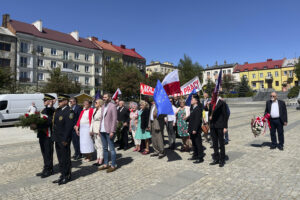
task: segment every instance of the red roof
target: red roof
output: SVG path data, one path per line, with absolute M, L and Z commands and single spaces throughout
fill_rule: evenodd
M 135 50 L 136 49 L 128 49 L 124 46 L 126 45 L 117 46 L 115 45 L 111 45 L 119 51 L 123 53 L 121 54 L 123 54 L 127 56 L 134 57 L 136 58 L 145 60 L 145 58 L 138 54 Z
M 107 41 L 103 41 L 93 40 L 94 43 L 102 48 L 102 49 L 111 51 L 119 53 L 123 53 L 121 52 L 114 47 L 111 43 Z
M 234 68 L 234 72 L 252 71 L 256 70 L 271 69 L 275 69 L 275 65 L 276 66 L 277 66 L 276 68 L 281 68 L 283 63 L 284 59 L 278 60 L 274 60 L 274 61 L 271 59 L 269 59 L 265 62 L 253 63 L 248 64 L 248 63 L 243 64 L 245 65 L 239 65 L 239 64 Z
M 90 40 L 82 38 L 79 38 L 79 41 L 77 41 L 69 34 L 60 32 L 45 28 L 42 29 L 41 33 L 34 25 L 14 20 L 10 20 L 10 24 L 15 31 L 21 33 L 28 34 L 41 38 L 55 41 L 65 43 L 72 45 L 88 48 L 93 49 L 99 49 L 96 45 L 91 42 Z

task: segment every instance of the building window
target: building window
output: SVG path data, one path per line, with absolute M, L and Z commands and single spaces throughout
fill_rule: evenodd
M 0 50 L 6 51 L 10 51 L 11 49 L 11 44 L 8 43 L 4 43 L 0 42 Z
M 275 71 L 275 77 L 278 77 L 278 71 Z
M 252 77 L 255 78 L 256 78 L 256 74 L 252 74 Z
M 51 61 L 51 68 L 56 68 L 56 61 Z
M 28 63 L 27 62 L 27 58 L 25 57 L 20 57 L 20 66 L 23 67 L 27 67 Z
M 30 80 L 28 76 L 27 72 L 20 72 L 19 77 L 19 81 L 22 82 L 26 82 Z
M 226 74 L 226 70 L 223 70 L 223 74 Z
M 85 77 L 85 84 L 88 85 L 89 83 L 89 77 Z
M 99 73 L 99 68 L 95 68 L 95 73 Z
M 118 58 L 115 59 L 116 62 L 120 62 L 120 59 Z
M 63 68 L 68 68 L 68 63 L 63 63 Z
M 214 75 L 217 75 L 218 73 L 218 71 L 214 71 Z
M 210 72 L 207 72 L 207 76 L 210 76 Z
M 85 72 L 89 72 L 89 66 L 85 66 Z
M 9 67 L 10 65 L 10 59 L 6 59 L 0 58 L 0 67 Z
M 43 53 L 43 46 L 39 45 L 37 47 L 37 52 L 39 53 Z
M 99 57 L 97 56 L 95 56 L 95 64 L 97 64 L 98 66 L 99 62 Z
M 68 51 L 63 51 L 63 58 L 64 60 L 68 60 L 68 54 L 69 56 Z
M 77 64 L 76 63 L 74 67 L 75 71 L 79 71 L 79 65 Z
M 268 72 L 268 77 L 272 77 L 272 73 L 270 72 Z
M 260 73 L 260 78 L 263 78 L 263 73 Z
M 79 53 L 75 52 L 74 57 L 76 60 L 79 60 Z
M 268 69 L 268 67 L 266 66 L 264 66 L 264 69 Z
M 229 74 L 231 74 L 231 69 L 228 69 L 227 72 Z
M 51 55 L 57 55 L 56 49 L 52 48 L 51 49 Z
M 24 42 L 21 42 L 20 49 L 21 52 L 26 53 L 28 52 L 28 44 Z
M 38 73 L 38 79 L 39 81 L 44 80 L 44 74 L 42 73 Z
M 275 85 L 278 86 L 279 86 L 279 81 L 275 81 Z
M 287 76 L 287 71 L 284 71 L 284 76 Z
M 85 61 L 89 61 L 89 55 L 87 54 L 85 54 Z
M 44 61 L 42 59 L 38 59 L 38 66 L 44 66 Z
M 79 78 L 80 77 L 76 76 L 75 75 L 74 80 L 77 84 L 79 82 Z
M 289 71 L 289 76 L 290 78 L 293 77 L 293 71 Z
M 277 65 L 274 66 L 275 70 L 276 69 L 280 67 Z
M 256 86 L 256 82 L 252 82 L 252 87 L 255 88 Z
M 108 63 L 109 62 L 111 61 L 111 56 L 106 56 L 105 59 Z

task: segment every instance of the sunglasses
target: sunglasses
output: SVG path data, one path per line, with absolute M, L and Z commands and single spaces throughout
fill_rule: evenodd
M 270 97 L 275 97 L 277 96 L 270 95 Z

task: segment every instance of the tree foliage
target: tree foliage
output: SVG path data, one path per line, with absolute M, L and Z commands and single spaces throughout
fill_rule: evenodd
M 211 79 L 208 79 L 207 83 L 204 87 L 204 91 L 211 97 L 213 91 L 215 87 L 215 83 L 212 82 Z
M 234 88 L 234 82 L 233 84 L 234 78 L 231 74 L 224 74 L 223 77 L 222 84 L 222 88 L 223 92 L 228 93 Z
M 67 75 L 62 73 L 60 69 L 61 68 L 54 68 L 50 73 L 50 78 L 48 78 L 48 80 L 46 84 L 42 89 L 42 92 L 47 93 L 60 93 L 69 94 L 76 93 L 80 93 L 81 89 L 81 85 L 78 83 L 74 82 L 70 80 L 69 79 Z
M 252 91 L 251 90 L 251 89 L 249 85 L 248 86 L 248 81 L 246 77 L 243 76 L 241 79 L 241 81 L 238 86 L 238 91 L 239 97 L 244 97 L 248 96 L 247 94 Z
M 178 67 L 180 71 L 179 74 L 180 81 L 182 85 L 184 84 L 196 76 L 199 76 L 199 79 L 202 80 L 202 73 L 203 69 L 201 65 L 197 62 L 193 63 L 192 59 L 189 56 L 185 55 L 184 54 L 184 58 L 179 61 Z
M 155 88 L 156 84 L 157 84 L 157 80 L 160 80 L 162 82 L 165 76 L 164 75 L 160 73 L 155 72 L 150 75 L 152 76 L 149 76 L 149 77 L 145 79 L 145 84 L 146 84 L 154 88 Z
M 295 66 L 295 73 L 299 83 L 298 85 L 300 85 L 300 58 L 299 56 L 298 62 Z
M 13 72 L 12 74 L 9 68 L 0 68 L 0 90 L 8 91 L 12 93 L 14 92 L 15 88 L 15 81 L 13 76 Z

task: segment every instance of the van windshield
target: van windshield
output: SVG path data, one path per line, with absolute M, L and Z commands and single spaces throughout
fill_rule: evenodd
M 8 101 L 6 100 L 4 101 L 0 101 L 0 110 L 5 110 L 7 107 Z

